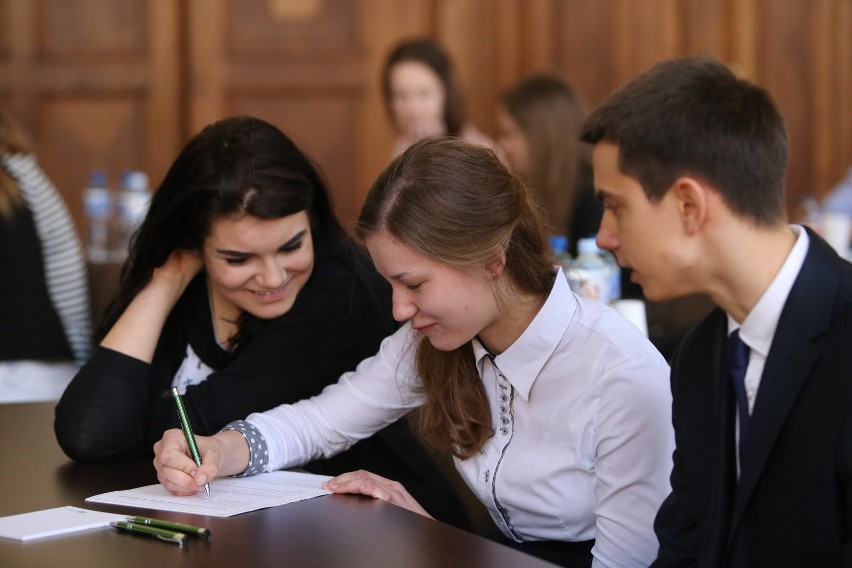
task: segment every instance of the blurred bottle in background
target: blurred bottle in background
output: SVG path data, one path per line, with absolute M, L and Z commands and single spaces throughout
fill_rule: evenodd
M 552 251 L 557 262 L 562 268 L 567 277 L 567 275 L 571 269 L 572 258 L 568 251 L 568 239 L 566 235 L 559 234 L 550 236 L 549 240 Z
M 113 195 L 107 184 L 106 174 L 101 170 L 95 170 L 92 174 L 88 185 L 85 189 L 83 199 L 87 225 L 87 230 L 85 243 L 88 260 L 93 263 L 107 263 L 111 258 L 111 233 L 110 229 L 113 207 Z
M 608 304 L 620 299 L 620 270 L 614 256 L 609 252 L 598 248 L 594 238 L 585 238 L 578 241 L 578 255 L 571 263 L 571 269 L 568 273 L 568 279 L 572 290 L 579 295 Z
M 148 183 L 148 176 L 142 171 L 127 171 L 122 176 L 121 184 L 117 199 L 115 211 L 115 237 L 112 249 L 112 259 L 116 262 L 123 262 L 127 258 L 130 241 L 132 236 L 144 220 L 149 208 L 151 196 Z

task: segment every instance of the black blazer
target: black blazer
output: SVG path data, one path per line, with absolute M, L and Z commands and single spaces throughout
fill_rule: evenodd
M 676 439 L 671 493 L 661 506 L 654 527 L 661 545 L 655 568 L 679 566 L 775 568 L 852 566 L 852 265 L 840 259 L 823 240 L 809 230 L 810 244 L 806 259 L 784 307 L 767 358 L 749 428 L 746 453 L 738 484 L 734 449 L 735 402 L 732 384 L 725 370 L 726 314 L 716 308 L 685 337 L 672 362 L 673 417 Z

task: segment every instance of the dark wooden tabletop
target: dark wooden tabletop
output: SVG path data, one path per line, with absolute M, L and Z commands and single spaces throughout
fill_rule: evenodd
M 53 433 L 53 403 L 0 404 L 0 517 L 68 505 L 105 511 L 144 515 L 208 527 L 214 536 L 209 544 L 193 540 L 182 549 L 174 545 L 122 533 L 106 528 L 24 542 L 0 539 L 0 567 L 109 566 L 159 568 L 177 566 L 252 568 L 268 566 L 374 568 L 478 567 L 489 568 L 546 567 L 550 564 L 475 535 L 376 500 L 359 496 L 331 495 L 227 518 L 208 517 L 86 503 L 85 498 L 96 494 L 156 483 L 156 476 L 149 458 L 102 464 L 74 464 L 60 451 Z

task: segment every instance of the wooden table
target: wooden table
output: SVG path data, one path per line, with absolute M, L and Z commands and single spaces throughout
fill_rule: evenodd
M 53 403 L 0 404 L 0 517 L 67 505 L 106 511 L 150 516 L 209 527 L 214 539 L 208 544 L 193 540 L 183 549 L 167 543 L 129 535 L 107 528 L 25 542 L 0 539 L 0 567 L 110 566 L 156 568 L 183 566 L 242 568 L 281 566 L 297 568 L 325 567 L 370 568 L 480 567 L 494 568 L 545 567 L 553 565 L 499 544 L 377 500 L 359 496 L 331 495 L 227 518 L 208 517 L 87 503 L 84 498 L 100 493 L 156 483 L 155 471 L 148 458 L 103 464 L 76 464 L 63 455 L 53 435 Z

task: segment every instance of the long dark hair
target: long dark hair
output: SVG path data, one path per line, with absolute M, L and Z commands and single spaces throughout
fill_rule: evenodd
M 439 43 L 429 38 L 413 38 L 401 42 L 395 46 L 389 54 L 383 68 L 381 85 L 387 112 L 393 122 L 395 120 L 391 106 L 391 97 L 390 76 L 391 70 L 396 64 L 409 61 L 421 63 L 431 69 L 439 78 L 445 90 L 445 96 L 443 116 L 447 134 L 451 136 L 458 136 L 465 122 L 465 112 L 462 94 L 453 70 L 452 62 L 448 54 Z
M 152 199 L 148 215 L 132 240 L 128 258 L 122 270 L 119 292 L 107 311 L 97 335 L 102 338 L 133 299 L 151 279 L 154 269 L 164 264 L 173 251 L 181 249 L 200 251 L 214 221 L 221 218 L 243 215 L 264 219 L 276 219 L 307 210 L 310 221 L 315 254 L 318 258 L 322 252 L 345 238 L 344 232 L 333 214 L 326 186 L 316 168 L 285 134 L 271 124 L 253 117 L 232 117 L 209 125 L 191 139 L 175 160 Z M 235 349 L 246 339 L 258 319 L 244 312 L 239 321 L 239 330 L 231 342 Z

